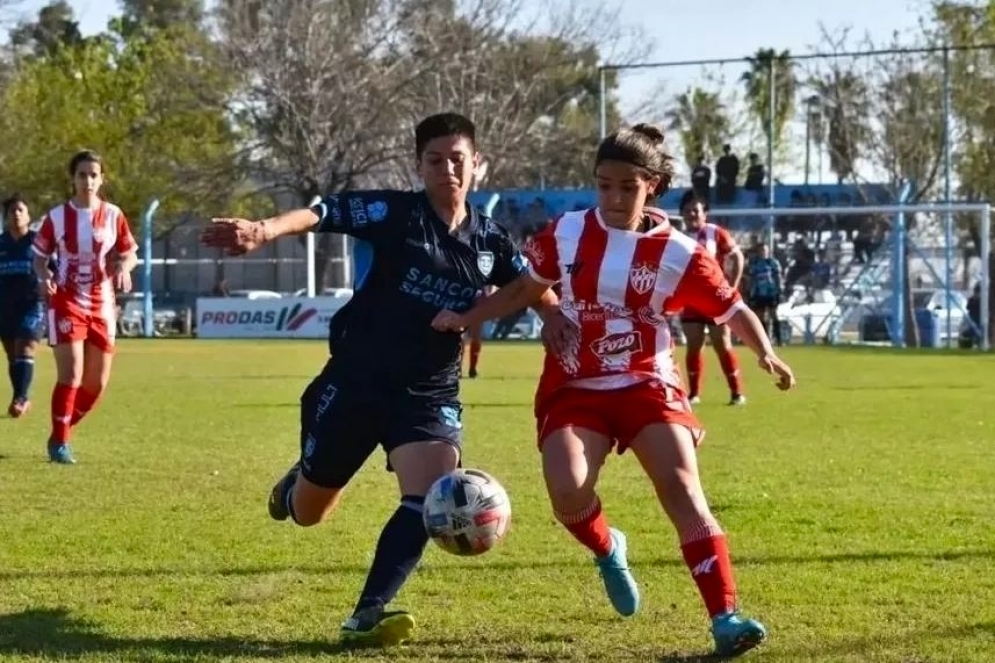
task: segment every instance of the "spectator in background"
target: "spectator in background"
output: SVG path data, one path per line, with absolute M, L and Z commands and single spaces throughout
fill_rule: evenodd
M 811 275 L 815 262 L 815 254 L 804 239 L 798 238 L 792 248 L 792 261 L 787 270 L 785 277 L 785 289 L 790 292 L 796 284 L 803 283 Z
M 754 153 L 750 153 L 748 157 L 749 159 L 749 165 L 744 186 L 746 190 L 758 192 L 762 191 L 766 177 L 766 170 L 764 164 L 760 162 L 758 154 Z
M 751 253 L 746 272 L 747 300 L 750 307 L 762 322 L 770 337 L 780 346 L 782 341 L 777 314 L 777 309 L 782 297 L 782 281 L 780 264 L 771 256 L 769 246 L 765 243 L 758 243 Z
M 853 241 L 854 257 L 855 262 L 861 264 L 869 262 L 873 253 L 874 237 L 874 220 L 870 217 L 862 218 L 855 237 Z
M 832 270 L 831 265 L 827 259 L 826 249 L 819 249 L 817 253 L 817 258 L 815 263 L 812 268 L 812 287 L 821 289 L 829 286 L 832 275 Z
M 697 196 L 703 200 L 710 200 L 711 170 L 707 165 L 705 155 L 700 155 L 698 165 L 692 170 L 691 177 L 692 188 Z
M 734 201 L 736 196 L 736 183 L 738 178 L 740 167 L 740 163 L 738 157 L 733 154 L 730 144 L 723 145 L 723 155 L 717 160 L 715 168 L 716 178 L 717 198 L 720 203 L 730 203 Z
M 230 291 L 226 279 L 221 278 L 217 281 L 212 291 L 212 296 L 217 297 L 230 297 Z

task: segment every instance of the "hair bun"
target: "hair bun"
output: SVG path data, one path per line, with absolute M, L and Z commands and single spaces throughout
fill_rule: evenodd
M 665 134 L 660 128 L 654 125 L 646 123 L 639 123 L 632 127 L 632 131 L 640 134 L 648 138 L 658 145 L 662 145 L 665 141 Z

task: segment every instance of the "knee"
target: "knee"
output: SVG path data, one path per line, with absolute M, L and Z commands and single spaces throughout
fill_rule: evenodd
M 326 520 L 334 510 L 337 503 L 337 494 L 328 501 L 310 499 L 298 491 L 294 491 L 291 497 L 292 505 L 291 515 L 295 524 L 302 527 L 311 527 L 319 524 Z
M 680 480 L 676 478 L 657 486 L 658 495 L 669 518 L 678 529 L 689 526 L 700 521 L 713 519 L 702 489 L 700 483 L 696 481 Z
M 88 392 L 95 398 L 97 398 L 101 396 L 106 387 L 106 383 L 100 380 L 91 380 L 86 378 L 89 376 L 84 376 L 80 382 L 80 388 Z
M 590 507 L 596 496 L 593 487 L 587 486 L 571 477 L 565 476 L 558 477 L 547 477 L 547 489 L 552 509 L 557 516 L 576 514 Z

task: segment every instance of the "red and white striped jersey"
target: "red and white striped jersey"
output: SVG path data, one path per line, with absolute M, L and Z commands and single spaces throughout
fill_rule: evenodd
M 736 241 L 727 230 L 713 223 L 706 223 L 702 228 L 696 231 L 692 230 L 688 233 L 711 255 L 721 261 L 738 248 Z
M 566 213 L 529 240 L 523 249 L 530 262 L 530 275 L 537 281 L 551 285 L 560 283 L 562 312 L 579 327 L 579 344 L 563 356 L 555 357 L 547 353 L 540 393 L 566 385 L 598 389 L 616 389 L 654 378 L 679 389 L 682 383 L 672 357 L 673 342 L 669 325 L 664 315 L 690 305 L 723 323 L 743 306 L 740 296 L 728 283 L 716 260 L 687 235 L 674 230 L 665 216 L 645 234 L 607 227 L 596 209 Z
M 101 310 L 103 304 L 114 301 L 113 288 L 108 271 L 107 258 L 112 250 L 120 255 L 136 250 L 137 245 L 122 211 L 115 205 L 103 201 L 94 209 L 77 208 L 71 201 L 54 208 L 44 218 L 33 247 L 36 255 L 47 257 L 57 255 L 56 292 L 53 305 L 63 304 L 74 305 L 93 312 Z

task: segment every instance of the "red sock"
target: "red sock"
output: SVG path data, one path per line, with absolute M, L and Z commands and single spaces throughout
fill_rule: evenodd
M 740 375 L 738 358 L 734 350 L 730 348 L 727 350 L 718 349 L 718 354 L 721 367 L 726 377 L 729 388 L 733 395 L 742 395 L 742 384 Z
M 73 412 L 71 422 L 71 426 L 77 425 L 93 408 L 99 397 L 99 393 L 94 393 L 80 387 L 76 394 Z
M 686 364 L 689 392 L 689 398 L 700 395 L 704 366 L 704 359 L 701 350 L 688 350 L 686 357 Z
M 681 547 L 684 559 L 698 588 L 710 617 L 714 617 L 735 610 L 737 606 L 737 596 L 735 582 L 726 537 L 717 523 L 703 521 L 681 536 Z
M 58 443 L 69 442 L 72 414 L 78 389 L 79 388 L 61 383 L 56 383 L 52 394 L 51 405 L 51 418 L 52 422 L 51 441 Z
M 612 547 L 609 527 L 599 499 L 595 498 L 589 507 L 578 513 L 572 514 L 563 514 L 557 513 L 556 517 L 577 540 L 589 549 L 598 557 L 604 557 L 610 553 Z
M 470 348 L 470 371 L 476 371 L 478 364 L 482 346 L 481 342 L 477 341 L 471 341 Z

